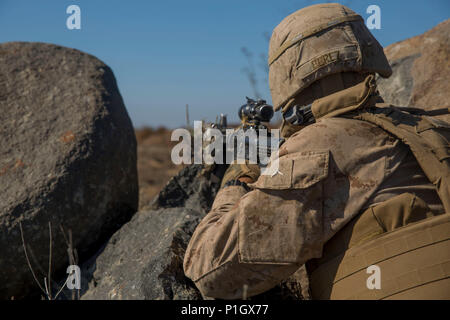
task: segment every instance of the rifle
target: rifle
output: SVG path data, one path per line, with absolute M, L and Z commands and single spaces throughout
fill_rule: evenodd
M 230 158 L 235 161 L 241 162 L 248 161 L 251 163 L 256 163 L 262 167 L 266 165 L 273 151 L 278 148 L 279 143 L 283 140 L 278 137 L 271 137 L 270 130 L 267 125 L 273 117 L 274 113 L 273 107 L 264 100 L 256 100 L 246 97 L 247 102 L 239 108 L 238 113 L 241 123 L 236 129 L 228 126 L 226 115 L 221 114 L 219 119 L 214 123 L 207 125 L 206 127 L 217 129 L 222 133 L 225 153 L 223 156 L 223 163 L 230 163 Z

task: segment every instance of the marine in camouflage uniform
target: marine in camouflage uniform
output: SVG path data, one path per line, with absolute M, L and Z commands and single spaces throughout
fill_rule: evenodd
M 312 277 L 313 298 L 388 298 L 422 284 L 426 293 L 398 296 L 404 298 L 429 296 L 442 298 L 449 286 L 448 231 L 449 221 L 442 200 L 442 194 L 448 194 L 447 180 L 439 178 L 432 182 L 422 169 L 406 141 L 362 117 L 360 110 L 388 110 L 387 115 L 393 112 L 383 101 L 376 89 L 375 73 L 389 78 L 391 70 L 382 48 L 366 27 L 361 17 L 346 7 L 338 4 L 323 4 L 307 7 L 288 16 L 274 29 L 269 48 L 270 86 L 275 110 L 282 110 L 284 117 L 281 131 L 286 140 L 279 152 L 279 173 L 273 176 L 260 176 L 257 167 L 231 165 L 210 211 L 197 227 L 189 243 L 184 260 L 184 271 L 205 296 L 226 299 L 241 299 L 246 284 L 249 296 L 265 292 L 287 278 L 306 262 Z M 431 265 L 441 269 L 431 272 L 420 269 L 397 271 L 399 262 L 391 260 L 399 255 L 396 250 L 411 251 L 411 246 L 424 247 L 408 238 L 409 233 L 401 234 L 406 226 L 413 226 L 415 234 L 437 234 L 447 247 L 430 249 L 433 260 L 437 253 L 443 258 Z M 377 292 L 366 287 L 366 267 L 375 261 L 394 276 L 391 282 L 384 281 L 388 276 L 383 275 L 382 290 Z M 293 108 L 311 105 L 314 117 L 312 123 L 299 123 L 291 118 Z M 425 279 L 409 278 L 401 282 L 406 271 L 425 273 Z M 412 266 L 410 254 L 401 266 Z M 438 289 L 425 285 L 434 281 L 441 284 Z M 417 225 L 418 221 L 426 221 L 427 225 Z M 430 231 L 436 224 L 440 231 Z M 440 223 L 428 222 L 437 217 Z M 418 116 L 407 116 L 416 119 L 426 121 Z M 377 249 L 381 252 L 381 258 L 375 255 Z

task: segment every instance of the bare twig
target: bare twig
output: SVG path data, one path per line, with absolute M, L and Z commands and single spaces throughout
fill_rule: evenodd
M 70 228 L 69 231 L 69 238 L 67 238 L 65 231 L 62 225 L 63 224 L 60 224 L 60 228 L 66 243 L 68 256 L 69 258 L 69 264 L 74 265 L 76 261 L 75 260 L 72 243 L 72 233 Z
M 75 264 L 75 259 L 73 253 L 73 249 L 72 232 L 70 228 L 69 231 L 69 242 L 70 258 L 70 263 L 71 265 Z
M 37 266 L 38 271 L 40 272 L 40 276 L 45 277 L 45 273 L 42 267 L 37 259 L 31 246 L 27 245 L 28 252 L 35 266 Z M 52 279 L 51 278 L 51 282 L 54 288 L 59 288 L 59 284 L 55 281 Z M 64 293 L 62 294 L 66 296 Z
M 254 92 L 255 98 L 259 99 L 260 98 L 260 94 L 258 90 L 258 81 L 256 77 L 256 74 L 255 69 L 253 63 L 253 54 L 245 47 L 241 47 L 241 51 L 246 58 L 248 63 L 248 67 L 243 68 L 242 71 L 246 74 L 250 84 Z
M 186 125 L 187 127 L 185 128 L 189 129 L 190 127 L 189 111 L 189 107 L 187 103 L 186 106 Z
M 75 261 L 73 253 L 73 247 L 72 236 L 72 232 L 70 228 L 69 231 L 69 253 L 71 266 L 75 264 Z M 72 295 L 72 300 L 75 300 L 75 291 L 72 291 L 71 297 Z
M 51 223 L 50 220 L 48 224 L 49 226 L 49 260 L 48 279 L 48 284 L 49 290 L 48 294 L 49 300 L 52 300 L 51 283 L 51 276 L 52 258 L 52 232 Z
M 77 265 L 78 263 L 78 256 L 77 252 L 73 247 L 72 236 L 72 232 L 70 228 L 68 232 L 68 237 L 67 237 L 64 229 L 62 225 L 63 224 L 60 224 L 60 228 L 66 243 L 67 247 L 67 251 L 69 259 L 69 264 L 72 265 Z M 73 290 L 71 294 L 72 301 L 73 300 L 75 300 L 75 291 Z M 77 289 L 77 297 L 79 301 L 80 295 L 80 290 Z M 64 287 L 67 284 L 64 284 L 63 289 Z M 61 288 L 60 291 L 62 290 Z
M 44 277 L 45 292 L 46 292 L 47 297 L 49 297 L 49 292 L 48 288 L 47 279 L 48 278 Z
M 67 245 L 68 241 L 65 233 L 65 231 L 61 223 L 59 225 L 65 241 Z
M 243 286 L 243 300 L 247 300 L 248 294 L 248 286 L 249 285 L 245 284 Z
M 70 274 L 69 274 L 64 284 L 63 285 L 56 294 L 54 299 L 56 300 L 59 295 L 67 284 L 68 281 L 70 277 L 75 271 L 74 271 Z
M 259 65 L 263 72 L 265 76 L 264 81 L 267 81 L 267 77 L 269 73 L 269 67 L 267 63 L 267 58 L 266 54 L 262 53 L 259 55 L 260 61 Z
M 33 250 L 31 246 L 27 244 L 28 253 L 30 254 L 31 260 L 32 260 L 34 265 L 38 267 L 37 268 L 40 274 L 40 276 L 44 277 L 45 276 L 45 272 L 42 267 L 35 255 Z
M 20 228 L 22 241 L 26 259 L 28 264 L 28 266 L 32 274 L 35 281 L 44 294 L 46 293 L 42 286 L 37 279 L 37 278 L 31 265 L 28 255 L 26 247 L 26 242 L 25 242 L 23 230 L 21 222 L 19 222 L 19 226 Z

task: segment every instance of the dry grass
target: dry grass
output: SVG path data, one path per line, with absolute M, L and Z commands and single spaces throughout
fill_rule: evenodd
M 172 176 L 176 175 L 183 166 L 173 164 L 171 160 L 171 150 L 178 142 L 170 142 L 171 131 L 164 128 L 153 129 L 149 128 L 135 129 L 138 145 L 138 162 L 137 162 L 139 182 L 139 208 L 141 208 L 152 200 L 166 184 Z

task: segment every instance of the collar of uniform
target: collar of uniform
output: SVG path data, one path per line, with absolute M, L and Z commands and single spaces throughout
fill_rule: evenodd
M 365 80 L 356 85 L 316 100 L 313 103 L 311 109 L 315 119 L 334 117 L 350 112 L 362 107 L 366 106 L 368 102 L 374 102 L 380 99 L 379 95 L 377 94 L 375 76 L 371 74 L 372 75 L 367 76 Z

